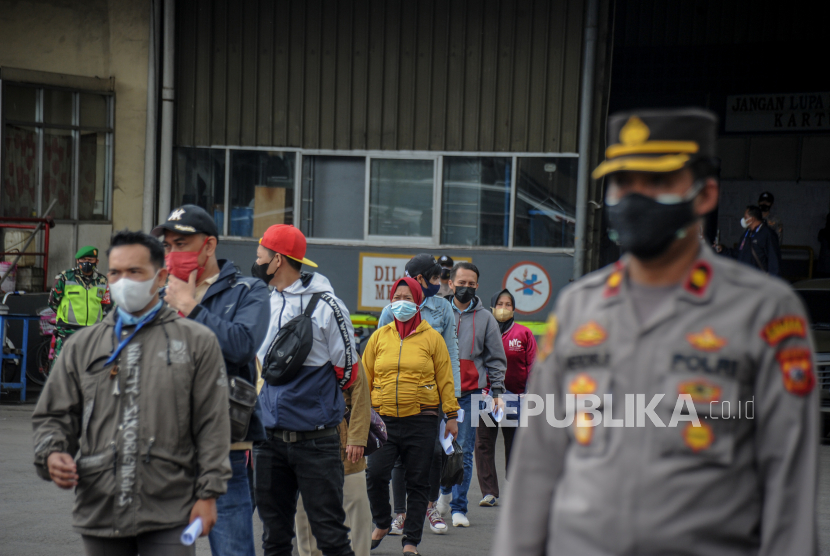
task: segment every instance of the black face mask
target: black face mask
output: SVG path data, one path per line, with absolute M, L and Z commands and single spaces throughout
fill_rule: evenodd
M 258 278 L 264 281 L 266 285 L 269 285 L 271 281 L 274 277 L 276 273 L 268 274 L 267 270 L 273 260 L 273 259 L 267 263 L 259 264 L 258 265 L 255 261 L 252 266 L 251 271 L 253 277 Z
M 467 303 L 475 297 L 476 293 L 476 288 L 470 287 L 457 287 L 454 294 L 455 298 L 462 304 Z
M 451 268 L 442 267 L 441 273 L 440 275 L 440 279 L 445 281 L 449 280 L 451 272 Z
M 95 264 L 91 262 L 80 262 L 79 267 L 82 273 L 86 274 L 90 274 L 94 271 L 95 267 Z
M 767 204 L 760 204 L 759 207 L 760 208 L 762 212 L 769 212 L 771 209 L 771 205 Z
M 625 195 L 616 205 L 606 207 L 610 228 L 609 237 L 619 242 L 623 250 L 630 252 L 639 259 L 644 260 L 653 259 L 665 253 L 674 240 L 683 237 L 684 229 L 696 219 L 692 206 L 693 198 L 676 204 L 663 204 L 649 197 L 636 193 Z

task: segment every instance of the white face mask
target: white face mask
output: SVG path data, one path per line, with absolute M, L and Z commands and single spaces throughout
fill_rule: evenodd
M 746 218 L 742 217 L 740 223 L 741 221 L 741 227 L 745 229 L 749 227 L 749 225 L 747 221 L 746 222 Z
M 110 293 L 114 302 L 122 309 L 130 313 L 135 313 L 146 307 L 157 293 L 159 288 L 155 286 L 155 281 L 160 271 L 160 268 L 153 277 L 146 281 L 138 281 L 122 278 L 116 282 L 109 284 Z

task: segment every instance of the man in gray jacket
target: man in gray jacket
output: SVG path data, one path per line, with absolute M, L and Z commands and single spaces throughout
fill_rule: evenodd
M 470 262 L 459 262 L 454 265 L 450 277 L 450 284 L 454 294 L 449 298 L 456 320 L 460 374 L 460 385 L 456 383 L 456 391 L 460 391 L 459 406 L 466 412 L 463 421 L 459 422 L 459 434 L 457 440 L 464 452 L 463 461 L 464 472 L 462 483 L 450 489 L 442 488 L 437 507 L 441 514 L 452 513 L 453 527 L 468 527 L 470 523 L 467 517 L 467 495 L 472 475 L 476 428 L 480 423 L 473 421 L 473 416 L 478 415 L 471 406 L 474 394 L 489 386 L 496 406 L 503 408 L 504 403 L 500 396 L 504 391 L 504 378 L 506 370 L 506 357 L 498 324 L 493 315 L 476 294 L 479 278 L 478 268 Z
M 108 252 L 110 293 L 118 308 L 97 325 L 79 331 L 69 340 L 48 379 L 33 415 L 36 472 L 63 489 L 75 488 L 74 527 L 82 536 L 88 556 L 120 555 L 165 556 L 195 554 L 195 546 L 185 547 L 178 540 L 185 526 L 200 517 L 206 536 L 216 521 L 216 499 L 225 492 L 232 471 L 229 463 L 230 431 L 226 374 L 219 344 L 211 330 L 189 319 L 183 319 L 159 300 L 158 291 L 166 280 L 163 246 L 154 238 L 144 233 L 124 231 L 114 235 Z
M 817 490 L 818 396 L 808 322 L 803 305 L 786 283 L 714 254 L 697 236 L 699 220 L 717 206 L 716 116 L 704 109 L 644 110 L 610 116 L 606 160 L 594 173 L 595 179 L 609 174 L 605 200 L 609 223 L 626 254 L 617 264 L 590 275 L 565 289 L 560 295 L 529 386 L 509 472 L 510 484 L 493 547 L 493 554 L 607 556 L 612 554 L 714 556 L 813 556 L 817 551 L 815 503 Z

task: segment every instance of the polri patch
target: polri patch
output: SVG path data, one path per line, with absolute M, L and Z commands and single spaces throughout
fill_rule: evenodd
M 717 336 L 712 327 L 705 327 L 701 332 L 687 334 L 686 337 L 687 341 L 694 347 L 699 350 L 712 353 L 720 350 L 728 343 L 726 339 Z
M 572 337 L 575 344 L 580 347 L 594 347 L 604 343 L 607 338 L 607 334 L 604 328 L 594 321 L 589 321 L 589 322 L 579 327 L 574 333 Z
M 809 349 L 803 348 L 789 348 L 781 351 L 776 354 L 776 358 L 779 363 L 785 388 L 790 393 L 800 396 L 805 396 L 811 392 L 815 385 L 815 377 L 813 372 L 812 355 Z
M 775 347 L 785 339 L 791 337 L 805 338 L 807 329 L 806 321 L 802 317 L 794 315 L 790 315 L 778 318 L 769 322 L 761 332 L 761 336 L 770 346 Z

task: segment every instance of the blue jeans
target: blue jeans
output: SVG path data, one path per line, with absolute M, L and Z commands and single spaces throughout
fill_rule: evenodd
M 230 454 L 230 460 L 233 472 L 232 478 L 228 482 L 227 493 L 219 497 L 216 504 L 218 518 L 216 524 L 209 534 L 209 540 L 212 556 L 255 556 L 255 552 L 253 532 L 252 507 L 246 463 L 246 450 L 232 450 Z
M 463 409 L 465 414 L 463 423 L 458 423 L 458 436 L 457 441 L 463 451 L 463 466 L 464 472 L 461 484 L 453 486 L 451 490 L 441 487 L 441 493 L 445 495 L 452 493 L 453 497 L 450 505 L 452 513 L 461 513 L 466 515 L 468 502 L 467 496 L 472 476 L 473 456 L 477 429 L 472 426 L 471 393 L 457 399 L 461 409 Z

